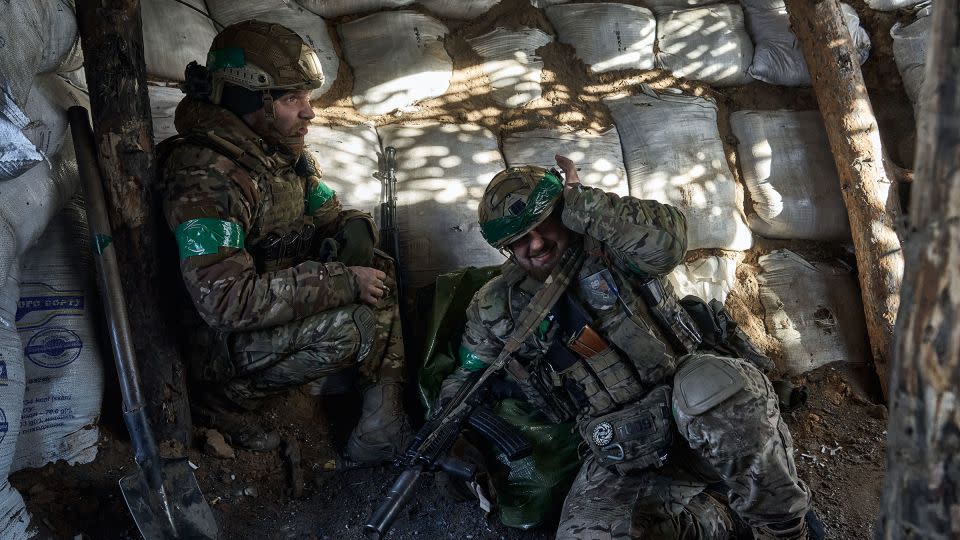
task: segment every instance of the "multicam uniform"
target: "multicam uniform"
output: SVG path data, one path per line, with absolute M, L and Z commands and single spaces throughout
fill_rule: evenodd
M 403 378 L 403 350 L 393 262 L 377 253 L 370 265 L 387 273 L 386 285 L 391 292 L 373 308 L 358 303 L 358 287 L 352 274 L 342 262 L 317 260 L 331 257 L 331 241 L 348 221 L 358 219 L 368 222 L 372 236 L 375 230 L 370 216 L 358 211 L 344 210 L 336 196 L 323 182 L 308 153 L 297 157 L 270 147 L 233 113 L 203 101 L 185 98 L 176 109 L 176 127 L 183 138 L 173 141 L 164 168 L 165 183 L 164 214 L 178 240 L 182 276 L 197 311 L 215 335 L 215 347 L 222 352 L 198 368 L 205 378 L 223 384 L 227 396 L 238 402 L 290 389 L 355 364 L 368 382 L 400 382 Z
M 686 246 L 686 218 L 674 207 L 578 186 L 563 193 L 562 223 L 582 238 L 585 257 L 576 279 L 545 320 L 513 356 L 519 362 L 507 370 L 526 398 L 555 423 L 575 417 L 580 431 L 590 450 L 563 507 L 557 538 L 730 538 L 736 526 L 724 501 L 753 528 L 803 518 L 811 502 L 808 488 L 796 476 L 790 434 L 780 417 L 776 395 L 767 378 L 751 363 L 702 351 L 696 329 L 662 276 L 682 261 Z M 445 396 L 470 374 L 495 360 L 525 307 L 543 284 L 530 277 L 516 264 L 507 260 L 501 275 L 484 286 L 472 299 L 460 352 L 461 366 L 443 383 Z M 587 324 L 601 340 L 586 339 L 580 329 Z M 728 493 L 710 492 L 707 485 L 728 486 Z

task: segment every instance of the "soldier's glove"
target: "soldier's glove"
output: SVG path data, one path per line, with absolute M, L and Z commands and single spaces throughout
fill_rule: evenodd
M 353 219 L 346 222 L 341 234 L 342 240 L 339 252 L 340 261 L 347 266 L 371 266 L 374 248 L 374 237 L 368 222 L 363 219 Z

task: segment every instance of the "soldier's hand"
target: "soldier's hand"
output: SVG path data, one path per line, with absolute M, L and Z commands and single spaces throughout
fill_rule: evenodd
M 352 266 L 348 268 L 354 276 L 358 285 L 359 293 L 359 299 L 363 302 L 370 305 L 376 305 L 379 299 L 386 295 L 388 292 L 384 282 L 386 275 L 383 271 L 368 267 L 358 266 Z
M 580 183 L 576 165 L 572 160 L 565 156 L 557 154 L 555 158 L 557 164 L 564 173 L 566 186 L 571 186 Z

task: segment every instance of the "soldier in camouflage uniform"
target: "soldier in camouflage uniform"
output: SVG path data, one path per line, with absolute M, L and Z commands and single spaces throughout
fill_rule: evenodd
M 357 368 L 363 383 L 363 408 L 360 420 L 347 442 L 348 458 L 364 463 L 392 459 L 405 445 L 410 430 L 401 403 L 404 359 L 393 260 L 373 248 L 378 238 L 372 217 L 359 211 L 344 210 L 335 193 L 325 185 L 311 155 L 304 151 L 304 137 L 313 114 L 308 94 L 324 82 L 318 58 L 296 33 L 280 25 L 248 21 L 225 28 L 213 41 L 206 68 L 192 64 L 187 68 L 187 95 L 177 107 L 175 121 L 179 135 L 161 144 L 165 185 L 164 214 L 178 244 L 183 281 L 216 352 L 192 367 L 200 385 L 200 421 L 210 421 L 228 432 L 236 446 L 264 450 L 277 446 L 277 436 L 243 428 L 247 423 L 236 412 L 257 406 L 258 398 L 296 388 L 337 372 Z
M 566 177 L 537 167 L 512 168 L 498 174 L 488 186 L 479 209 L 480 228 L 490 245 L 510 252 L 500 275 L 485 285 L 469 304 L 458 369 L 444 381 L 440 400 L 448 399 L 469 374 L 494 362 L 510 336 L 536 291 L 554 284 L 568 257 L 579 256 L 573 280 L 538 328 L 525 337 L 503 377 L 551 422 L 575 419 L 585 445 L 586 458 L 563 505 L 557 539 L 656 538 L 807 538 L 808 529 L 821 529 L 810 508 L 811 494 L 796 472 L 790 433 L 780 416 L 777 397 L 767 377 L 750 362 L 720 354 L 706 347 L 699 326 L 682 306 L 663 276 L 683 260 L 687 244 L 685 215 L 671 205 L 612 194 L 579 184 L 574 164 L 562 155 L 556 158 Z

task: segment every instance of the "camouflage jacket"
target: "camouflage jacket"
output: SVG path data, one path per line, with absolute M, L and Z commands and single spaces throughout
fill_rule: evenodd
M 662 330 L 653 320 L 646 304 L 637 291 L 638 284 L 650 279 L 659 279 L 681 262 L 686 250 L 686 219 L 676 207 L 654 201 L 618 196 L 595 188 L 581 187 L 565 191 L 562 221 L 567 228 L 582 235 L 587 257 L 568 290 L 593 318 L 593 326 L 610 342 L 622 351 L 629 351 L 641 383 L 649 387 L 674 374 L 676 354 Z M 502 273 L 479 290 L 468 307 L 466 325 L 460 349 L 460 367 L 444 382 L 442 395 L 446 396 L 473 371 L 481 369 L 496 359 L 522 311 L 542 285 L 509 259 L 502 267 Z M 546 355 L 558 334 L 558 325 L 547 317 L 514 355 L 528 370 L 540 389 L 550 389 L 566 400 L 563 379 L 547 364 Z M 596 276 L 606 270 L 616 284 L 605 283 Z M 618 295 L 605 294 L 595 288 L 614 286 Z
M 170 230 L 177 236 L 182 277 L 199 315 L 211 327 L 228 332 L 272 327 L 355 301 L 359 293 L 354 277 L 341 262 L 322 263 L 308 260 L 295 265 L 290 261 L 260 272 L 253 251 L 265 239 L 299 231 L 308 223 L 316 227 L 316 238 L 333 237 L 349 219 L 366 219 L 374 236 L 376 229 L 370 216 L 354 210 L 344 211 L 336 195 L 322 183 L 312 158 L 306 152 L 301 159 L 270 147 L 236 115 L 218 106 L 186 98 L 177 106 L 175 124 L 181 138 L 173 141 L 163 165 L 163 211 Z M 213 148 L 231 148 L 232 157 Z M 215 140 L 216 146 L 201 142 Z

